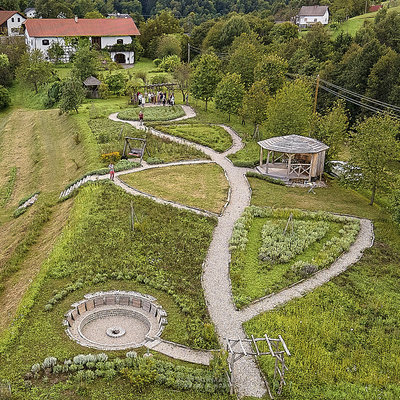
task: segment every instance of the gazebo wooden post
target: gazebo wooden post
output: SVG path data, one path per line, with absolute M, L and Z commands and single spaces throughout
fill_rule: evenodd
M 291 154 L 289 154 L 288 163 L 287 176 L 290 177 L 290 174 L 291 162 L 293 155 Z
M 268 173 L 268 169 L 270 157 L 271 151 L 268 151 L 267 159 L 266 164 L 266 173 Z
M 264 147 L 260 146 L 260 158 L 259 163 L 260 167 L 262 167 L 263 157 L 263 148 Z

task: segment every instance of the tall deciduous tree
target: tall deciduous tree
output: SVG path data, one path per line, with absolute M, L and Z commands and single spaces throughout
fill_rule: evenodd
M 52 75 L 53 69 L 51 63 L 45 60 L 41 51 L 39 50 L 33 50 L 32 52 L 24 54 L 21 59 L 21 63 L 17 70 L 17 75 L 20 80 L 33 87 L 37 94 L 39 86 L 49 81 Z
M 57 42 L 52 42 L 47 51 L 48 56 L 50 60 L 57 63 L 60 62 L 65 52 L 64 51 L 63 46 L 59 45 L 61 44 Z
M 288 70 L 288 64 L 286 60 L 279 56 L 274 54 L 270 54 L 263 57 L 262 59 L 257 65 L 254 70 L 255 80 L 265 80 L 269 93 L 272 95 L 276 93 L 276 91 L 282 87 L 285 81 Z
M 205 109 L 207 110 L 208 101 L 214 97 L 215 90 L 217 85 L 221 78 L 221 63 L 218 57 L 214 54 L 210 53 L 211 54 L 206 54 L 201 57 L 193 73 L 191 89 L 193 94 L 195 98 L 205 101 Z
M 228 118 L 230 121 L 230 115 L 237 113 L 242 104 L 245 91 L 245 87 L 241 81 L 240 75 L 234 73 L 230 74 L 228 73 L 219 83 L 216 90 L 215 99 L 216 108 L 224 112 L 228 112 Z
M 256 81 L 246 93 L 244 97 L 242 107 L 240 111 L 243 118 L 251 121 L 254 125 L 254 134 L 255 136 L 259 125 L 264 123 L 267 117 L 267 104 L 269 96 L 268 92 L 266 88 L 266 81 Z
M 276 96 L 270 99 L 267 106 L 267 111 L 268 117 L 265 125 L 267 130 L 271 136 L 277 136 L 294 134 L 303 135 L 307 135 L 310 133 L 313 101 L 312 100 L 311 89 L 308 83 L 303 80 L 299 79 L 295 81 L 286 83 L 277 93 Z
M 74 110 L 78 113 L 78 106 L 82 103 L 85 96 L 85 91 L 80 80 L 75 77 L 70 77 L 64 81 L 62 86 L 61 93 L 60 105 L 59 105 L 61 113 L 68 112 Z
M 398 156 L 400 148 L 399 143 L 396 138 L 400 131 L 399 123 L 386 115 L 377 115 L 362 121 L 357 127 L 353 135 L 350 148 L 351 154 L 351 164 L 359 167 L 362 178 L 362 182 L 366 188 L 371 190 L 370 206 L 374 203 L 375 197 L 377 190 L 387 187 L 393 170 L 392 163 Z
M 230 58 L 229 63 L 227 68 L 229 72 L 239 74 L 246 88 L 249 88 L 254 82 L 254 69 L 260 60 L 261 56 L 259 49 L 252 43 L 239 43 L 236 47 Z

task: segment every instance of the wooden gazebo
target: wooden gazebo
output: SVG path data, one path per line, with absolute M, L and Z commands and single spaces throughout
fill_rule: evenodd
M 87 97 L 92 98 L 99 98 L 99 96 L 98 89 L 101 84 L 101 81 L 96 78 L 97 77 L 89 76 L 83 83 L 83 84 L 87 90 Z
M 306 180 L 310 181 L 314 178 L 321 178 L 324 170 L 325 154 L 330 147 L 315 139 L 308 137 L 296 135 L 288 135 L 286 136 L 274 137 L 258 142 L 260 146 L 260 165 L 258 168 L 260 172 L 278 178 L 290 180 Z M 263 164 L 264 157 L 263 152 L 264 150 L 268 151 L 266 164 Z

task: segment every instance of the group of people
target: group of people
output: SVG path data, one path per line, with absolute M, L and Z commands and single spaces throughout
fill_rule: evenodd
M 174 106 L 175 104 L 175 98 L 173 92 L 168 94 L 167 92 L 158 91 L 154 92 L 145 93 L 137 92 L 131 100 L 131 102 L 135 103 L 143 107 L 146 103 L 152 104 L 163 105 L 163 106 L 167 105 Z

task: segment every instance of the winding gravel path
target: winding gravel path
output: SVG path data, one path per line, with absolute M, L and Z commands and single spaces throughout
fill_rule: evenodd
M 240 138 L 229 126 L 221 125 L 231 136 L 234 144 L 225 153 L 219 153 L 207 147 L 158 131 L 151 129 L 152 134 L 162 138 L 167 138 L 171 140 L 200 150 L 210 157 L 212 161 L 204 160 L 197 160 L 151 166 L 146 165 L 142 167 L 116 173 L 115 183 L 130 193 L 149 197 L 156 201 L 205 215 L 210 213 L 177 203 L 167 201 L 139 191 L 123 183 L 118 177 L 125 174 L 140 171 L 151 168 L 159 168 L 175 165 L 212 162 L 219 164 L 224 170 L 230 185 L 230 201 L 218 220 L 203 268 L 202 282 L 209 314 L 215 325 L 221 346 L 225 347 L 225 338 L 246 338 L 242 324 L 259 314 L 268 311 L 293 299 L 302 296 L 338 275 L 360 259 L 364 250 L 372 245 L 374 239 L 372 222 L 362 218 L 360 232 L 355 242 L 347 253 L 343 254 L 330 268 L 320 271 L 309 279 L 271 296 L 261 299 L 239 312 L 233 303 L 229 270 L 230 260 L 229 243 L 235 222 L 242 214 L 246 207 L 250 204 L 251 190 L 245 175 L 247 169 L 235 167 L 226 156 L 235 153 L 244 146 Z M 266 386 L 254 359 L 249 357 L 244 357 L 235 363 L 235 369 L 233 373 L 235 380 L 235 387 L 239 397 L 247 396 L 262 397 L 266 391 Z M 160 340 L 147 344 L 148 347 L 174 358 L 207 365 L 211 357 L 211 353 L 206 351 L 197 351 L 175 343 Z M 119 120 L 117 112 L 108 116 L 111 120 L 128 123 L 139 129 L 146 129 L 137 121 L 131 121 Z M 182 105 L 186 115 L 170 122 L 191 118 L 197 116 L 191 107 Z M 96 179 L 108 179 L 108 176 L 100 176 Z

